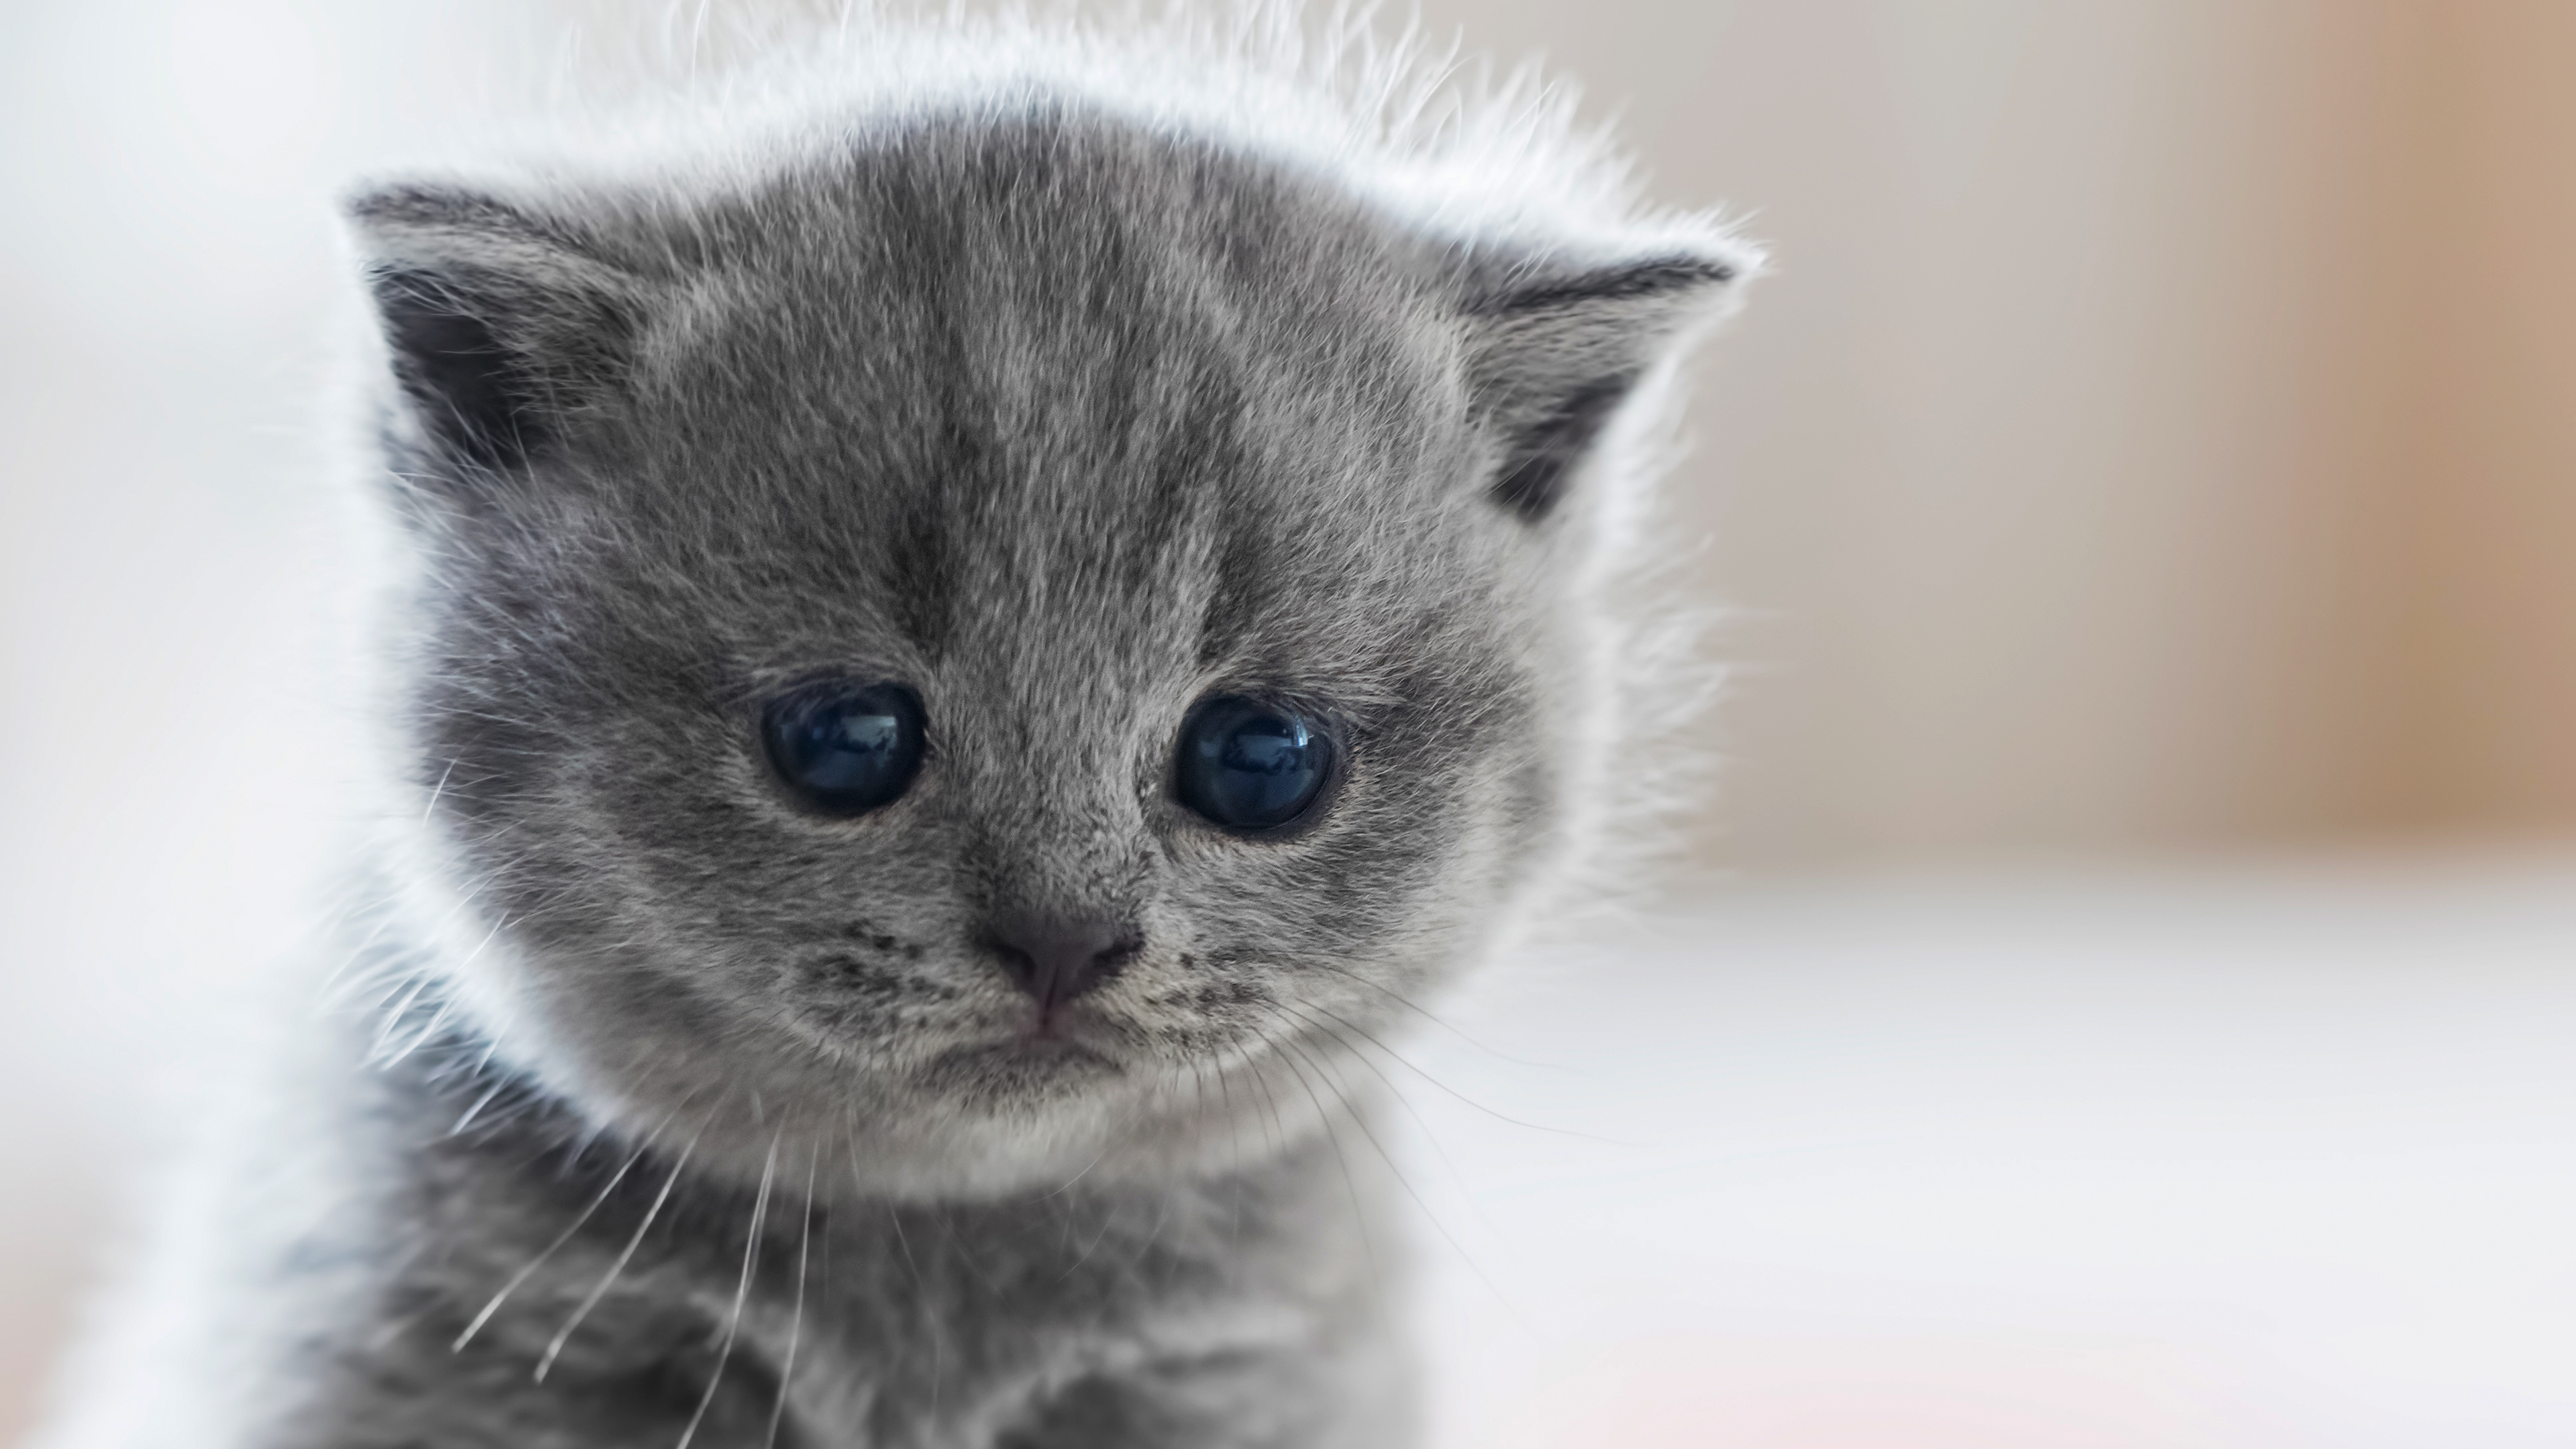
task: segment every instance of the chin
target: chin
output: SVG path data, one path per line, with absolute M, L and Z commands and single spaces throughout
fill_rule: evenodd
M 1094 1042 L 1026 1035 L 945 1050 L 911 1080 L 913 1108 L 886 1119 L 858 1122 L 851 1148 L 872 1191 L 914 1199 L 996 1198 L 1057 1191 L 1072 1182 L 1166 1184 L 1239 1172 L 1322 1129 L 1322 1114 L 1309 1099 L 1292 1100 L 1258 1081 L 1258 1068 L 1227 1068 L 1212 1062 L 1193 1067 L 1122 1057 Z

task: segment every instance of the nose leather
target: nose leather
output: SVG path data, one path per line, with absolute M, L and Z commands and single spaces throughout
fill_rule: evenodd
M 995 920 L 990 933 L 991 948 L 1013 980 L 1038 1003 L 1043 1014 L 1095 988 L 1114 976 L 1141 945 L 1131 927 L 1101 919 L 1018 913 Z

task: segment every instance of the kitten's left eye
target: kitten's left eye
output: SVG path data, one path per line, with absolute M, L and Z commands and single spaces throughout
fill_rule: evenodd
M 1318 724 L 1296 710 L 1245 698 L 1225 697 L 1209 701 L 1193 713 L 1182 729 L 1175 778 L 1176 792 L 1182 803 L 1216 824 L 1240 831 L 1268 830 L 1292 822 L 1311 808 L 1329 778 L 1335 755 L 1334 743 Z
M 783 779 L 812 807 L 826 814 L 851 816 L 879 808 L 902 796 L 918 769 L 924 749 L 924 715 L 917 696 L 901 685 L 825 682 L 801 687 L 773 701 L 764 712 L 764 741 L 771 760 Z

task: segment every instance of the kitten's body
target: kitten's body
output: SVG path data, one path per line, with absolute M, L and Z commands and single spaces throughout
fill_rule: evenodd
M 1545 114 L 1495 111 L 1440 138 L 1385 132 L 1331 87 L 1252 60 L 1139 98 L 1107 52 L 1026 35 L 756 122 L 664 156 L 381 188 L 354 205 L 393 362 L 382 447 L 416 567 L 402 588 L 401 771 L 412 781 L 345 928 L 371 1010 L 303 1028 L 183 1204 L 57 1444 L 110 1445 L 1370 1445 L 1407 1439 L 1406 1401 L 1358 1052 L 1536 898 L 1596 789 L 1612 651 L 1588 610 L 1605 542 L 1637 481 L 1635 424 L 1679 344 L 1750 260 L 1704 222 L 1641 219 Z M 905 794 L 852 819 L 816 814 L 761 757 L 761 704 L 816 678 L 900 682 L 924 701 L 930 754 Z M 1333 780 L 1290 827 L 1219 829 L 1175 802 L 1172 741 L 1199 701 L 1268 699 L 1339 741 Z M 1107 929 L 1079 1001 L 1015 988 L 1012 939 Z
M 779 1445 L 1242 1445 L 1400 1443 L 1407 1420 L 1400 1347 L 1389 1340 L 1378 1246 L 1364 1239 L 1332 1143 L 1314 1138 L 1278 1156 L 1247 1142 L 1245 1166 L 1176 1183 L 1074 1183 L 1062 1191 L 896 1204 L 854 1187 L 845 1151 L 782 1151 L 773 1173 L 743 1185 L 690 1170 L 687 1143 L 569 1149 L 584 1126 L 539 1103 L 486 1104 L 500 1121 L 453 1130 L 481 1095 L 418 1054 L 388 1069 L 368 1063 L 372 1041 L 353 1030 L 331 1037 L 276 1081 L 280 1106 L 261 1119 L 255 1168 L 229 1170 L 212 1198 L 191 1198 L 183 1281 L 145 1284 L 166 1318 L 93 1384 L 76 1444 L 620 1446 L 693 1443 L 722 1446 Z

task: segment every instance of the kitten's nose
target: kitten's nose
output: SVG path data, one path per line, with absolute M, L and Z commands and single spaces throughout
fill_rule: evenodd
M 1109 980 L 1142 945 L 1132 928 L 1105 920 L 1033 914 L 1005 915 L 991 924 L 990 944 L 1010 975 L 1047 1012 Z

